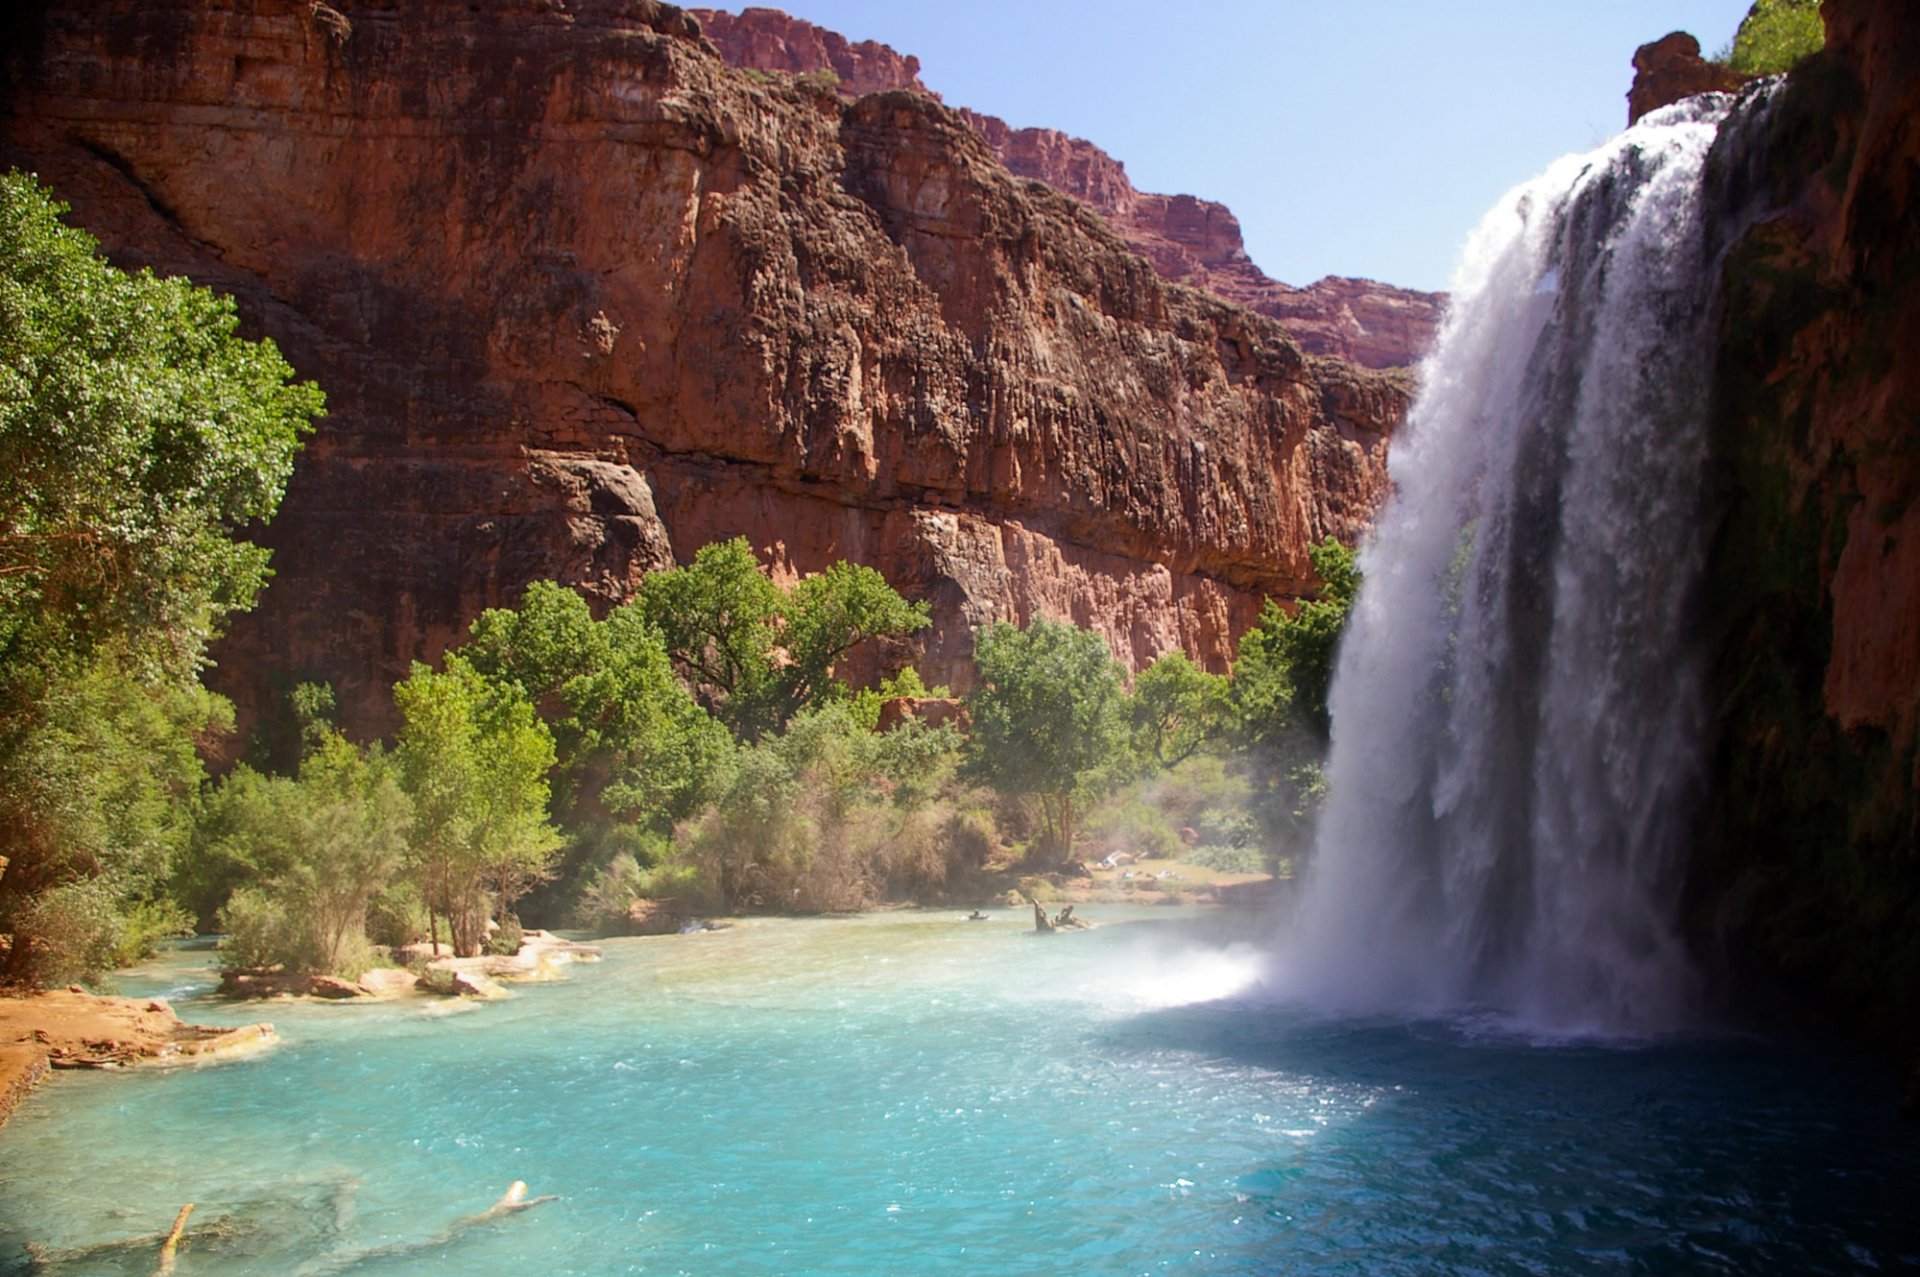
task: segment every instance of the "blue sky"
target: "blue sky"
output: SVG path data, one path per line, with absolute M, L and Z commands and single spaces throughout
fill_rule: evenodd
M 1624 127 L 1633 49 L 1676 29 L 1692 31 L 1709 54 L 1729 41 L 1750 0 L 1191 0 L 1184 4 L 1120 0 L 1097 5 L 1003 0 L 929 4 L 917 0 L 788 0 L 780 8 L 856 39 L 877 39 L 922 59 L 922 79 L 949 102 L 1002 116 L 1016 126 L 1041 125 L 1089 138 L 1122 160 L 1138 189 L 1200 196 L 1228 203 L 1242 222 L 1250 254 L 1271 276 L 1298 285 L 1332 274 L 1365 276 L 1415 288 L 1444 289 L 1466 233 L 1501 194 L 1567 152 L 1587 149 Z

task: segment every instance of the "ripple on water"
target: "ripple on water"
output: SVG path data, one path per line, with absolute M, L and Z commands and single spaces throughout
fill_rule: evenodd
M 67 1247 L 164 1229 L 183 1200 L 227 1231 L 183 1255 L 178 1273 L 491 1274 L 993 1272 L 1843 1272 L 1913 1254 L 1896 1189 L 1920 1169 L 1873 1080 L 1766 1043 L 1721 1040 L 1616 1049 L 1588 1043 L 1542 1047 L 1454 1025 L 1333 1020 L 1205 998 L 1229 991 L 1246 955 L 1140 910 L 1140 922 L 1048 941 L 929 913 L 751 925 L 712 935 L 612 942 L 605 963 L 448 1020 L 428 1021 L 417 1004 L 348 1008 L 277 1004 L 281 1050 L 220 1068 L 118 1077 L 64 1076 L 16 1117 L 0 1141 L 0 1272 L 20 1271 L 23 1242 Z M 519 1215 L 459 1229 L 517 1178 L 560 1199 Z M 58 1266 L 53 1272 L 151 1272 L 152 1249 Z M 247 1019 L 249 1010 L 190 1004 L 190 1018 Z M 186 981 L 163 965 L 140 979 Z

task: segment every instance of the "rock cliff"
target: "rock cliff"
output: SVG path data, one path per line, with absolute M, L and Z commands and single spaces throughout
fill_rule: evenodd
M 386 686 L 535 578 L 556 577 L 610 603 L 642 574 L 720 538 L 744 534 L 779 574 L 810 573 L 841 557 L 872 565 L 935 612 L 920 664 L 930 683 L 968 684 L 972 625 L 1043 613 L 1094 625 L 1134 667 L 1179 644 L 1218 669 L 1264 599 L 1311 587 L 1310 540 L 1358 534 L 1384 493 L 1384 444 L 1408 401 L 1406 379 L 1304 354 L 1278 322 L 1162 280 L 1081 203 L 1010 174 L 962 119 L 922 92 L 882 92 L 847 101 L 818 83 L 768 79 L 729 67 L 683 12 L 649 0 L 518 0 L 480 10 L 452 0 L 51 0 L 16 31 L 5 66 L 0 161 L 39 171 L 120 264 L 182 273 L 236 296 L 246 322 L 330 391 L 330 415 L 301 459 L 280 517 L 266 533 L 278 574 L 262 603 L 216 650 L 215 682 L 256 718 L 291 679 L 330 678 L 356 730 L 386 729 Z
M 1856 1019 L 1920 1056 L 1920 775 L 1920 360 L 1920 115 L 1920 11 L 1900 0 L 1826 0 L 1827 50 L 1792 74 L 1769 118 L 1758 164 L 1742 168 L 1731 144 L 1723 175 L 1731 197 L 1756 197 L 1772 209 L 1729 248 L 1722 337 L 1714 384 L 1713 471 L 1717 506 L 1708 601 L 1718 712 L 1714 802 L 1693 886 L 1698 927 L 1710 953 L 1750 988 L 1796 996 L 1802 1004 Z
M 1707 92 L 1731 92 L 1739 89 L 1750 77 L 1721 64 L 1702 59 L 1699 41 L 1687 32 L 1673 32 L 1659 40 L 1639 47 L 1632 58 L 1635 77 L 1628 94 L 1628 124 L 1632 124 L 1648 113 L 1688 97 Z
M 984 139 L 1011 173 L 1045 183 L 1088 204 L 1162 276 L 1279 319 L 1304 350 L 1382 369 L 1415 364 L 1433 344 L 1445 298 L 1366 280 L 1330 277 L 1301 289 L 1272 280 L 1246 255 L 1239 221 L 1225 205 L 1187 195 L 1161 195 L 1135 190 L 1122 163 L 1091 142 L 1045 128 L 1014 128 L 998 117 L 961 109 L 958 114 Z M 690 9 L 723 56 L 736 66 L 791 75 L 832 70 L 843 97 L 886 89 L 929 92 L 918 78 L 919 62 L 872 40 L 852 46 L 841 36 L 771 8 L 751 8 L 738 15 L 710 9 Z

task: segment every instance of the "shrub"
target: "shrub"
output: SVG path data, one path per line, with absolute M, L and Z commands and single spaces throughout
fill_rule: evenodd
M 1805 58 L 1825 47 L 1825 33 L 1817 0 L 1757 0 L 1741 24 L 1730 47 L 1722 52 L 1716 59 L 1745 74 L 1760 76 L 1784 73 Z
M 1266 854 L 1257 847 L 1208 844 L 1192 849 L 1185 858 L 1187 863 L 1223 873 L 1252 874 L 1265 872 Z

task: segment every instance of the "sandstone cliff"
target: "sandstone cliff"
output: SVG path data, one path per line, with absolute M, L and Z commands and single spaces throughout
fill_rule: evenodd
M 1383 494 L 1385 437 L 1405 411 L 1405 380 L 1302 354 L 1277 322 L 1163 281 L 1080 203 L 1011 175 L 961 119 L 921 92 L 876 93 L 850 102 L 816 85 L 758 78 L 725 65 L 684 13 L 649 0 L 526 0 L 479 10 L 452 0 L 52 0 L 17 35 L 6 64 L 0 160 L 39 171 L 120 263 L 183 273 L 236 296 L 247 321 L 329 390 L 331 413 L 301 460 L 270 543 L 278 577 L 216 653 L 215 682 L 256 716 L 291 679 L 332 679 L 356 729 L 383 729 L 386 686 L 533 579 L 552 576 L 614 601 L 645 571 L 740 533 L 781 573 L 808 573 L 842 557 L 871 565 L 935 611 L 921 666 L 930 683 L 968 683 L 972 625 L 1044 612 L 1096 626 L 1135 667 L 1178 643 L 1217 669 L 1264 599 L 1311 586 L 1310 540 L 1358 534 Z
M 963 109 L 959 113 L 1014 174 L 1040 181 L 1087 203 L 1162 276 L 1279 319 L 1303 349 L 1380 369 L 1415 364 L 1433 344 L 1445 298 L 1366 280 L 1331 277 L 1301 289 L 1271 279 L 1246 255 L 1239 221 L 1225 205 L 1187 195 L 1162 195 L 1136 191 L 1120 162 L 1093 143 L 1046 128 L 1014 128 L 1000 118 Z M 891 89 L 929 92 L 918 78 L 919 62 L 872 40 L 851 46 L 843 37 L 773 8 L 750 8 L 738 15 L 710 9 L 690 9 L 723 56 L 736 66 L 792 75 L 831 69 L 843 97 Z
M 1699 929 L 1714 956 L 1752 989 L 1789 992 L 1826 1011 L 1865 1018 L 1874 1031 L 1920 1052 L 1920 753 L 1920 359 L 1920 63 L 1920 11 L 1900 0 L 1826 0 L 1828 50 L 1792 75 L 1770 118 L 1759 165 L 1743 172 L 1731 143 L 1722 175 L 1731 199 L 1756 192 L 1772 211 L 1732 245 L 1726 268 L 1723 333 L 1714 386 L 1713 471 L 1718 506 L 1708 603 L 1717 687 L 1716 796 L 1693 886 Z
M 1635 77 L 1628 94 L 1628 124 L 1632 124 L 1650 112 L 1699 93 L 1736 91 L 1751 78 L 1724 65 L 1703 59 L 1698 39 L 1686 32 L 1674 32 L 1636 50 L 1632 61 Z

